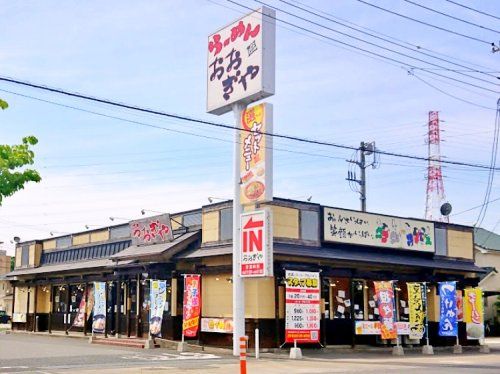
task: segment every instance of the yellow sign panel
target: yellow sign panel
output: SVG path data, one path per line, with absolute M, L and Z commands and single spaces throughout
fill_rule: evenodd
M 422 288 L 423 288 L 421 283 L 407 283 L 408 293 L 409 311 L 410 333 L 410 339 L 422 339 L 424 332 L 424 320 L 425 316 L 424 311 L 424 307 L 422 295 Z
M 241 121 L 242 129 L 240 133 L 240 202 L 243 205 L 259 203 L 272 200 L 272 137 L 266 134 L 272 134 L 272 104 L 262 103 L 249 108 L 243 111 Z

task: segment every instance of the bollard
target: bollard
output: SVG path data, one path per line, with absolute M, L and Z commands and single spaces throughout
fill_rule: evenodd
M 298 340 L 294 339 L 294 347 L 290 349 L 290 359 L 302 359 L 302 354 L 301 349 L 297 347 L 297 341 Z
M 259 348 L 260 350 L 260 344 L 259 340 L 260 338 L 259 334 L 259 330 L 257 327 L 255 330 L 255 358 L 258 359 L 259 359 L 260 355 Z
M 247 373 L 246 366 L 246 352 L 247 348 L 246 341 L 247 343 L 247 338 L 246 336 L 242 336 L 241 338 L 240 336 L 240 374 L 245 374 Z

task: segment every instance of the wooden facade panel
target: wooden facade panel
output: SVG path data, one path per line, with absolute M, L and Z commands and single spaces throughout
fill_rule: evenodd
M 93 232 L 90 233 L 90 241 L 91 243 L 105 241 L 110 239 L 109 231 L 107 228 L 106 230 L 102 230 Z
M 36 254 L 36 248 L 35 244 L 33 244 L 29 246 L 29 266 L 31 267 L 35 266 Z
M 473 253 L 473 236 L 472 231 L 461 231 L 450 229 L 449 228 L 447 232 L 448 254 L 449 257 L 472 259 L 474 258 Z
M 228 256 L 216 256 L 212 257 L 207 257 L 200 259 L 202 260 L 202 264 L 208 266 L 215 266 L 232 265 L 232 258 Z
M 245 279 L 245 310 L 246 318 L 275 318 L 275 299 L 274 278 L 256 278 L 254 279 Z
M 202 242 L 205 243 L 210 242 L 214 242 L 219 240 L 219 211 L 214 211 L 210 212 L 203 212 L 202 217 L 202 228 L 203 226 L 202 235 Z
M 202 279 L 202 316 L 209 317 L 232 317 L 232 283 L 228 282 L 226 279 L 231 277 L 231 274 L 212 275 L 204 275 Z
M 37 295 L 36 312 L 39 313 L 49 313 L 51 308 L 50 303 L 50 287 L 44 287 L 38 286 L 37 289 Z
M 181 224 L 183 219 L 182 215 L 178 215 L 174 216 L 171 216 L 171 222 L 172 230 L 176 230 L 181 228 L 182 227 Z
M 90 242 L 90 234 L 88 233 L 84 233 L 82 234 L 74 235 L 72 238 L 72 245 L 79 245 L 86 244 Z
M 274 237 L 293 239 L 299 239 L 300 232 L 299 231 L 299 210 L 297 209 L 272 205 L 274 206 L 270 206 L 273 212 L 273 233 Z
M 14 313 L 27 313 L 27 304 L 28 296 L 27 287 L 16 287 L 15 290 L 15 296 Z
M 434 286 L 430 286 L 429 290 L 431 291 L 427 293 L 428 313 L 428 317 L 430 322 L 438 322 L 440 317 L 440 302 L 439 297 L 436 293 L 436 287 Z
M 15 267 L 17 268 L 21 267 L 22 263 L 22 247 L 16 247 L 15 256 Z
M 43 244 L 43 250 L 48 251 L 55 249 L 56 249 L 56 240 L 54 239 L 50 239 L 52 240 L 47 240 L 43 241 L 42 246 Z

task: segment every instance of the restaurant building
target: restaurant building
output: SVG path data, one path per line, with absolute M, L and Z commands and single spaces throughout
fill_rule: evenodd
M 19 243 L 16 248 L 16 268 L 8 275 L 14 284 L 13 329 L 33 331 L 67 331 L 85 334 L 91 334 L 90 310 L 86 310 L 83 327 L 73 326 L 82 298 L 90 298 L 93 282 L 106 282 L 106 336 L 147 338 L 149 333 L 150 280 L 165 280 L 167 284 L 167 301 L 163 312 L 162 337 L 179 341 L 182 329 L 183 281 L 185 274 L 201 274 L 201 322 L 196 341 L 203 345 L 232 346 L 232 201 L 227 201 L 204 206 L 200 209 L 147 218 L 129 223 L 52 238 Z M 474 236 L 472 227 L 339 209 L 306 202 L 275 198 L 272 202 L 260 205 L 271 209 L 273 226 L 273 277 L 245 279 L 246 332 L 252 348 L 255 328 L 259 328 L 261 347 L 280 347 L 285 341 L 285 270 L 318 272 L 320 281 L 320 345 L 390 344 L 363 329 L 378 320 L 373 281 L 394 280 L 396 311 L 397 321 L 409 321 L 407 282 L 427 282 L 427 296 L 430 342 L 435 345 L 454 345 L 456 340 L 438 336 L 439 298 L 436 285 L 441 281 L 457 281 L 457 290 L 477 286 L 482 269 L 474 264 Z M 153 244 L 136 243 L 133 222 L 146 224 L 166 217 L 170 220 L 172 236 Z M 468 344 L 463 323 L 459 323 L 460 344 Z M 411 340 L 403 335 L 402 344 L 421 344 L 423 340 Z

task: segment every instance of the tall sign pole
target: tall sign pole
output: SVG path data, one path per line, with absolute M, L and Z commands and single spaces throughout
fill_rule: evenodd
M 272 175 L 272 161 L 266 176 L 265 162 L 255 166 L 255 160 L 261 159 L 261 150 L 269 146 L 266 132 L 261 130 L 266 121 L 265 114 L 272 113 L 272 109 L 267 106 L 246 110 L 247 105 L 275 94 L 275 11 L 265 6 L 244 16 L 227 26 L 210 35 L 208 39 L 207 82 L 207 112 L 218 116 L 232 111 L 235 118 L 234 151 L 233 243 L 233 353 L 236 357 L 240 351 L 240 337 L 245 336 L 245 304 L 244 283 L 241 275 L 242 261 L 250 262 L 244 264 L 245 269 L 256 269 L 259 265 L 253 261 L 262 254 L 258 253 L 251 257 L 242 255 L 240 239 L 240 218 L 243 204 L 253 205 L 272 199 L 272 183 L 268 183 Z M 264 271 L 261 276 L 270 276 L 269 271 Z M 241 164 L 246 166 L 243 174 Z M 267 235 L 272 231 L 268 230 Z

